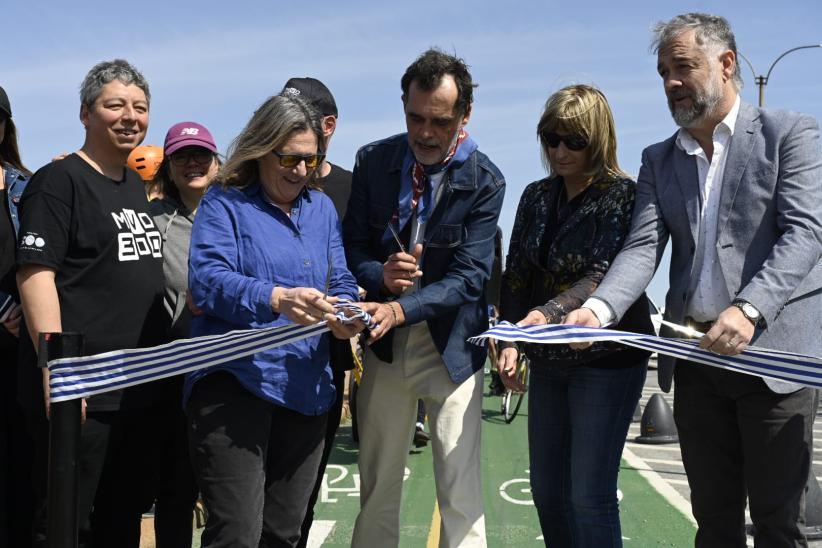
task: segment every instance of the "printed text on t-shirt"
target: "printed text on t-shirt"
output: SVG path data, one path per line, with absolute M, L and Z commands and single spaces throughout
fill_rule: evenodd
M 131 209 L 124 208 L 120 213 L 112 212 L 111 214 L 119 231 L 118 238 L 118 260 L 122 262 L 138 260 L 142 256 L 162 257 L 161 248 L 162 237 L 156 227 L 151 216 L 143 212 L 138 213 Z

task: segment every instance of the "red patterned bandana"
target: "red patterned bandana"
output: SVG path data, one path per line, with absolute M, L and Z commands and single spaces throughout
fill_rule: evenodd
M 412 171 L 412 191 L 411 210 L 415 212 L 421 196 L 425 190 L 428 180 L 428 175 L 425 167 L 420 162 L 416 160 Z M 456 142 L 442 161 L 434 166 L 428 166 L 428 171 L 434 173 L 438 172 L 445 168 L 453 157 L 461 143 L 468 137 L 468 133 L 462 127 L 459 131 Z

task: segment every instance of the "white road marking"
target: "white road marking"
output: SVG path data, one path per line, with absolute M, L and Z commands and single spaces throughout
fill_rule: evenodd
M 639 471 L 640 475 L 644 477 L 654 489 L 668 501 L 672 506 L 678 510 L 690 521 L 696 526 L 696 523 L 691 511 L 691 507 L 688 501 L 677 492 L 675 488 L 671 485 L 656 472 L 650 469 L 644 460 L 636 455 L 630 449 L 624 448 L 622 456 L 629 465 Z
M 660 459 L 650 458 L 643 458 L 644 462 L 649 463 L 659 464 L 672 466 L 683 467 L 681 460 Z
M 336 522 L 335 520 L 314 520 L 311 527 L 307 541 L 307 548 L 320 548 L 333 529 Z

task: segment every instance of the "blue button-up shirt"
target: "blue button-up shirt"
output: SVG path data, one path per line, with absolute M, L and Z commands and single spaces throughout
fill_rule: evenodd
M 305 190 L 293 203 L 290 217 L 266 200 L 259 183 L 243 188 L 214 186 L 203 197 L 193 224 L 189 262 L 189 290 L 194 302 L 205 314 L 192 319 L 192 336 L 219 334 L 237 329 L 258 328 L 291 324 L 287 316 L 272 312 L 270 301 L 274 287 L 311 287 L 325 291 L 329 261 L 332 265 L 329 286 L 329 295 L 357 300 L 357 285 L 346 265 L 337 215 L 331 200 L 321 192 Z M 305 339 L 187 375 L 185 389 L 186 399 L 195 381 L 214 370 L 225 370 L 233 374 L 246 389 L 261 398 L 307 415 L 323 414 L 335 400 L 335 393 L 329 361 L 328 334 Z

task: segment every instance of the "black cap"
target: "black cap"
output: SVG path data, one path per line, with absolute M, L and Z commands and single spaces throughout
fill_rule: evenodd
M 337 106 L 333 96 L 328 88 L 320 81 L 314 78 L 308 77 L 302 78 L 292 78 L 287 81 L 281 93 L 282 95 L 289 94 L 298 96 L 310 104 L 319 111 L 322 116 L 338 116 Z
M 7 95 L 4 89 L 0 85 L 0 112 L 3 112 L 8 118 L 12 118 L 11 106 Z

